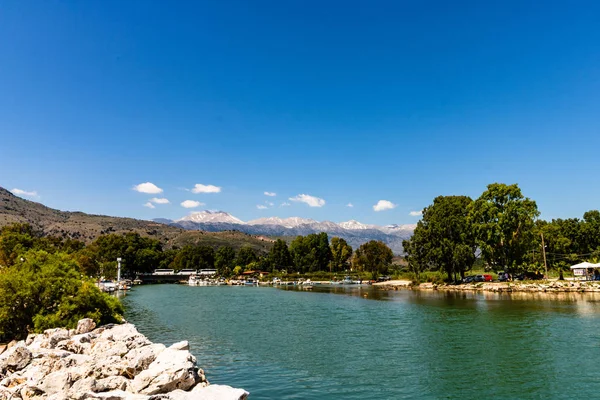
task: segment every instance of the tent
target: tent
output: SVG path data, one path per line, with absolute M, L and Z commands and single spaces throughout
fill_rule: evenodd
M 594 269 L 600 268 L 600 263 L 595 264 L 587 262 L 583 262 L 569 267 L 573 272 L 574 276 L 580 276 L 589 279 L 594 276 Z

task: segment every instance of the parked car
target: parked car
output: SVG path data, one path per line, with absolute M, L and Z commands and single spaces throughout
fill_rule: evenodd
M 543 274 L 539 273 L 529 272 L 525 272 L 520 274 L 519 274 L 514 277 L 515 280 L 539 280 L 543 279 Z
M 475 278 L 474 276 L 465 276 L 467 277 L 463 278 L 462 283 L 470 283 L 474 282 Z
M 474 277 L 474 281 L 477 282 L 485 282 L 485 278 L 484 275 L 477 275 Z
M 483 274 L 483 275 L 485 282 L 491 282 L 493 281 L 493 277 L 491 275 L 487 274 Z
M 509 276 L 507 272 L 502 271 L 498 273 L 498 280 L 501 282 L 505 282 L 509 280 Z

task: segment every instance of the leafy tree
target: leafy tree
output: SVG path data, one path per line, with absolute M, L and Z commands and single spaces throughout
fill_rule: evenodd
M 434 199 L 433 204 L 425 208 L 422 219 L 419 221 L 411 239 L 405 243 L 408 261 L 413 271 L 420 271 L 426 266 L 430 268 L 446 271 L 449 280 L 456 279 L 457 273 L 464 278 L 464 272 L 470 269 L 475 261 L 476 242 L 468 215 L 468 208 L 473 201 L 467 196 L 439 196 Z
M 299 236 L 294 239 L 290 246 L 290 253 L 291 253 L 295 271 L 304 273 L 305 272 L 323 271 L 327 269 L 328 264 L 331 259 L 331 251 L 327 234 L 322 232 L 318 234 L 310 234 L 306 236 Z
M 99 291 L 92 282 L 81 277 L 76 263 L 69 254 L 59 252 L 52 254 L 39 250 L 31 250 L 24 254 L 24 261 L 4 269 L 0 275 L 0 341 L 24 337 L 31 331 L 39 332 L 49 328 L 63 326 L 74 328 L 79 319 L 90 317 L 100 324 L 120 322 L 123 309 L 118 299 L 109 296 Z
M 21 254 L 32 248 L 38 236 L 38 233 L 34 231 L 31 225 L 26 224 L 17 223 L 3 227 L 0 231 L 0 266 L 12 266 L 19 259 Z
M 269 262 L 271 266 L 271 270 L 278 270 L 287 269 L 292 266 L 292 258 L 286 242 L 278 238 L 275 243 L 268 256 Z
M 393 256 L 392 251 L 384 242 L 372 240 L 361 245 L 355 252 L 353 259 L 353 265 L 360 271 L 366 271 L 370 272 L 375 280 L 379 274 L 386 274 L 392 262 Z
M 213 247 L 203 246 L 194 246 L 186 245 L 177 254 L 173 260 L 172 265 L 175 270 L 188 269 L 210 269 L 214 268 L 215 254 Z
M 122 258 L 123 276 L 133 277 L 136 273 L 151 272 L 159 266 L 162 254 L 162 246 L 159 240 L 143 237 L 136 233 L 128 233 L 124 235 L 111 234 L 98 237 L 87 249 L 100 264 L 111 268 L 115 265 L 118 257 Z
M 248 246 L 245 246 L 239 249 L 235 264 L 240 266 L 245 267 L 254 262 L 258 261 L 258 257 L 252 248 Z
M 215 257 L 215 267 L 220 276 L 227 276 L 231 275 L 232 270 L 234 266 L 235 258 L 235 251 L 232 247 L 228 246 L 221 246 L 217 251 Z
M 331 251 L 330 272 L 336 272 L 345 270 L 349 265 L 349 261 L 352 255 L 353 251 L 352 247 L 342 238 L 335 237 L 331 239 L 331 246 L 330 244 Z
M 495 183 L 487 186 L 487 190 L 469 206 L 469 217 L 474 229 L 476 239 L 485 260 L 496 270 L 505 269 L 510 273 L 514 272 L 523 262 L 526 255 L 532 247 L 534 220 L 539 214 L 535 201 L 525 198 L 517 184 L 510 185 Z

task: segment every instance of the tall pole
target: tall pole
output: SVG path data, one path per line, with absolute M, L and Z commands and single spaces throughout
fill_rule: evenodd
M 121 280 L 121 260 L 123 260 L 119 257 L 120 258 L 117 258 L 118 265 L 117 278 L 117 282 L 120 282 Z
M 545 246 L 544 240 L 543 233 L 541 233 L 542 246 L 543 258 L 544 259 L 545 271 L 546 279 L 548 279 L 548 274 L 546 257 Z

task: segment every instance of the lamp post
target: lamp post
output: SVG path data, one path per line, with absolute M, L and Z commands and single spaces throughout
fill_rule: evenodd
M 121 261 L 122 261 L 121 257 L 118 257 L 117 259 L 118 265 L 117 278 L 117 282 L 120 282 L 121 280 Z
M 548 273 L 547 266 L 546 255 L 545 246 L 546 248 L 544 241 L 543 233 L 541 233 L 542 247 L 543 256 L 545 268 L 545 271 L 546 279 L 548 279 Z

